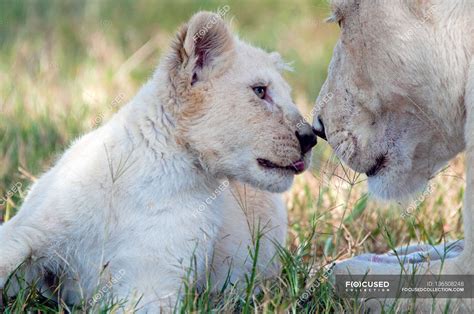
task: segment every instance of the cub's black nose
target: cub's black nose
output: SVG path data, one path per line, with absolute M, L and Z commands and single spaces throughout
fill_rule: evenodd
M 301 133 L 297 131 L 295 133 L 298 140 L 299 141 L 301 150 L 303 155 L 310 151 L 316 144 L 317 143 L 317 139 L 315 135 L 310 130 L 310 133 Z

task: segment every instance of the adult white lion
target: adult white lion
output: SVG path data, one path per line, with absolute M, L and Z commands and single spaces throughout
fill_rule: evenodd
M 464 248 L 461 254 L 452 254 L 443 262 L 436 254 L 432 254 L 430 262 L 419 262 L 416 266 L 420 267 L 418 273 L 429 272 L 445 274 L 474 274 L 473 254 L 474 176 L 474 66 L 473 58 L 474 42 L 474 0 L 332 0 L 333 20 L 341 25 L 341 37 L 335 49 L 327 80 L 321 91 L 320 100 L 330 92 L 334 95 L 325 105 L 317 108 L 314 118 L 314 127 L 321 137 L 325 137 L 341 159 L 356 171 L 367 174 L 370 189 L 374 195 L 386 199 L 400 199 L 423 189 L 429 180 L 451 159 L 462 151 L 467 152 L 467 184 L 463 214 L 465 235 Z M 391 263 L 385 259 L 369 257 L 349 260 L 337 265 L 336 273 L 362 274 L 367 271 L 374 274 L 399 274 L 402 270 L 400 263 Z M 433 299 L 416 303 L 419 310 L 437 310 L 446 305 L 446 300 L 437 300 L 432 309 Z M 460 299 L 450 304 L 454 308 L 473 311 L 473 299 Z M 403 267 L 406 272 L 413 268 L 413 262 L 410 267 Z

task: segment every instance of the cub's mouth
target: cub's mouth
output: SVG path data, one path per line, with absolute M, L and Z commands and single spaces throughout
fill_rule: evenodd
M 266 159 L 258 158 L 257 161 L 259 165 L 263 168 L 268 169 L 276 169 L 295 172 L 293 173 L 298 174 L 300 174 L 305 171 L 306 167 L 304 159 L 300 159 L 294 162 L 293 162 L 289 165 L 284 166 L 278 165 Z

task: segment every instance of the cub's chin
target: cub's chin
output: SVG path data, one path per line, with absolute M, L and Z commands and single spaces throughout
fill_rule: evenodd
M 241 182 L 246 183 L 257 189 L 263 190 L 274 193 L 282 193 L 290 189 L 293 183 L 295 174 L 291 171 L 273 170 L 255 168 L 253 169 L 248 169 L 248 172 L 239 174 L 233 178 Z
M 276 178 L 269 178 L 269 180 L 260 182 L 260 188 L 268 191 L 274 193 L 282 193 L 288 190 L 289 190 L 293 183 L 294 179 L 294 175 L 292 174 L 290 175 L 286 175 L 280 176 Z

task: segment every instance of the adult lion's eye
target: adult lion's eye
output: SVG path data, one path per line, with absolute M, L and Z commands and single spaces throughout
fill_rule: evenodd
M 253 87 L 253 90 L 256 95 L 261 99 L 264 99 L 266 95 L 266 87 L 264 86 L 255 86 L 257 87 Z

